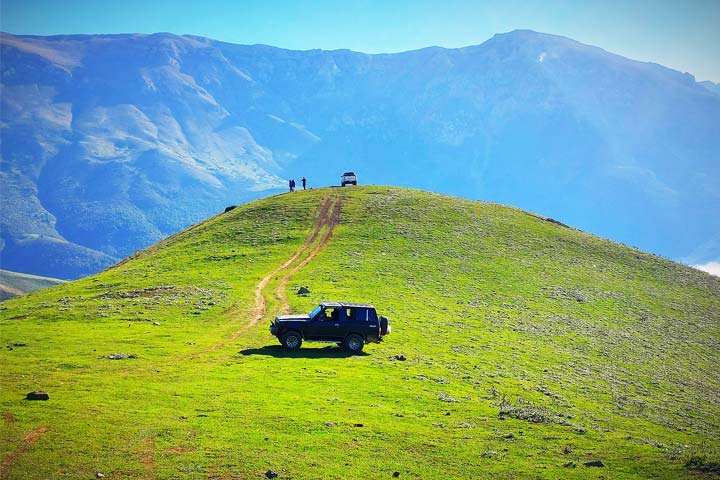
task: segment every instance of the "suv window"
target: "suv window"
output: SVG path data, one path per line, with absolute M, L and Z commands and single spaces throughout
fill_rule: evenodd
M 340 308 L 330 307 L 332 308 L 326 308 L 324 311 L 324 316 L 323 321 L 334 322 L 336 322 L 340 320 Z
M 353 308 L 353 320 L 356 321 L 366 322 L 374 320 L 374 313 L 371 309 L 363 308 Z

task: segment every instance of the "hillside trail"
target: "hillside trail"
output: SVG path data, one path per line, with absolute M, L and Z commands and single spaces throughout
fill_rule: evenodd
M 320 241 L 306 258 L 284 275 L 276 290 L 276 295 L 281 304 L 280 313 L 285 314 L 290 313 L 290 308 L 287 296 L 287 284 L 292 276 L 311 262 L 326 245 L 332 236 L 334 231 L 335 226 L 339 223 L 342 206 L 342 199 L 338 197 L 337 201 L 332 206 L 332 210 L 328 212 L 321 227 L 326 227 L 325 232 Z M 320 233 L 320 229 L 316 229 L 312 235 L 315 237 Z
M 153 480 L 157 478 L 155 462 L 154 459 L 155 443 L 152 437 L 149 437 L 144 440 L 142 445 L 141 460 L 146 472 L 145 478 L 148 480 Z
M 12 467 L 23 454 L 31 447 L 49 430 L 49 426 L 41 426 L 31 431 L 25 435 L 17 448 L 0 462 L 0 480 L 5 480 L 9 478 L 10 471 Z
M 321 202 L 318 215 L 312 231 L 308 237 L 295 253 L 286 261 L 261 279 L 254 291 L 254 306 L 250 311 L 249 320 L 230 335 L 229 340 L 236 340 L 241 334 L 254 326 L 264 318 L 267 312 L 267 303 L 264 292 L 269 283 L 285 271 L 277 290 L 276 295 L 281 304 L 280 311 L 285 312 L 289 311 L 289 305 L 285 289 L 290 278 L 302 268 L 312 261 L 325 246 L 331 238 L 335 227 L 339 222 L 342 205 L 342 198 L 337 195 L 327 195 Z M 226 344 L 225 340 L 217 343 L 200 352 L 195 353 L 190 357 L 194 359 L 208 353 L 223 348 Z M 238 307 L 233 307 L 227 311 L 225 315 L 231 315 L 239 311 Z M 304 259 L 290 269 L 300 258 Z
M 239 334 L 258 323 L 266 314 L 266 303 L 263 291 L 271 280 L 287 269 L 313 246 L 323 230 L 326 231 L 307 257 L 284 275 L 277 289 L 277 297 L 281 304 L 281 312 L 289 312 L 289 305 L 285 289 L 290 277 L 313 260 L 325 246 L 331 237 L 335 227 L 339 222 L 342 205 L 342 199 L 337 196 L 327 196 L 321 205 L 320 212 L 311 234 L 291 258 L 282 265 L 262 279 L 255 289 L 255 305 L 251 313 L 251 321 L 233 334 L 231 339 L 236 339 Z

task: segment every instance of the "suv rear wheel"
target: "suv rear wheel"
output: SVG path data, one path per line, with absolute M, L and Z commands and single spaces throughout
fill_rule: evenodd
M 344 345 L 347 350 L 351 352 L 356 353 L 362 351 L 364 344 L 364 340 L 361 335 L 355 334 L 350 334 L 345 340 Z
M 299 349 L 302 344 L 302 338 L 299 333 L 294 331 L 286 332 L 282 337 L 281 342 L 286 349 L 290 350 L 294 350 Z

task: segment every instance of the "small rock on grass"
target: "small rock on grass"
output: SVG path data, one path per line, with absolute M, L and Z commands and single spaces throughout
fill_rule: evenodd
M 116 360 L 133 359 L 137 358 L 137 355 L 133 354 L 119 353 L 115 353 L 107 355 L 100 357 L 100 358 L 104 358 L 112 360 Z
M 266 478 L 271 479 L 277 478 L 278 477 L 278 473 L 273 470 L 269 470 L 265 472 L 265 474 Z
M 401 361 L 405 361 L 407 360 L 406 356 L 402 354 L 397 354 L 399 355 L 394 355 L 389 357 L 390 360 Z
M 400 472 L 398 471 L 396 471 L 392 474 L 393 478 L 398 478 L 400 476 Z
M 598 460 L 594 461 L 591 461 L 583 463 L 585 467 L 603 467 L 605 466 L 602 461 Z
M 26 396 L 27 400 L 49 400 L 49 395 L 47 392 L 43 391 L 32 391 L 34 392 L 29 392 Z
M 308 295 L 310 292 L 309 288 L 305 286 L 302 286 L 298 289 L 297 294 L 300 295 Z
M 96 473 L 96 478 L 105 478 L 105 475 L 103 473 L 99 472 Z

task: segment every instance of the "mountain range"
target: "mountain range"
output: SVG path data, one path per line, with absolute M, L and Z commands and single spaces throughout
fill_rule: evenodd
M 346 50 L 291 51 L 264 45 L 236 45 L 204 38 L 169 34 L 79 35 L 45 37 L 2 34 L 0 217 L 2 269 L 68 279 L 85 276 L 228 206 L 281 190 L 290 178 L 308 177 L 310 187 L 337 183 L 341 172 L 355 170 L 360 182 L 408 186 L 517 206 L 648 251 L 694 264 L 720 259 L 720 96 L 714 83 L 698 83 L 692 75 L 629 59 L 562 37 L 523 30 L 497 35 L 481 45 L 455 49 L 433 47 L 403 53 L 370 55 Z

